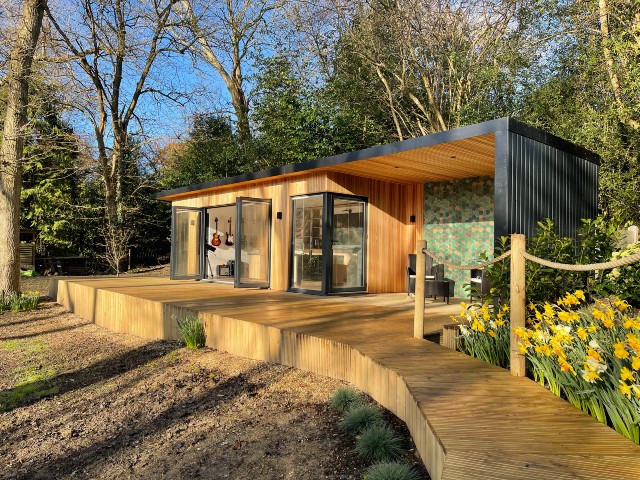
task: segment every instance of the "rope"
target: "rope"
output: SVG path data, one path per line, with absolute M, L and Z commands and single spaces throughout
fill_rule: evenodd
M 435 262 L 439 263 L 454 269 L 468 270 L 475 269 L 483 269 L 488 266 L 499 261 L 503 260 L 511 255 L 511 251 L 507 251 L 498 257 L 488 261 L 476 264 L 470 265 L 460 265 L 456 264 L 443 260 L 435 255 L 433 252 L 425 248 L 422 252 L 432 257 Z
M 590 264 L 584 265 L 577 265 L 558 263 L 550 261 L 537 257 L 526 252 L 521 252 L 524 258 L 544 266 L 563 270 L 574 271 L 581 271 L 604 270 L 632 264 L 640 261 L 640 253 L 603 263 Z

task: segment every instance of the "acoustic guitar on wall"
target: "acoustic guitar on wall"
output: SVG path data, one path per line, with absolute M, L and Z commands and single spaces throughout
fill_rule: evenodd
M 232 233 L 232 218 L 230 217 L 228 221 L 229 224 L 227 233 L 226 234 L 225 244 L 228 246 L 233 246 L 234 244 L 234 236 Z
M 212 246 L 220 246 L 222 242 L 219 234 L 218 233 L 218 219 L 216 216 L 214 220 L 216 225 L 211 242 Z

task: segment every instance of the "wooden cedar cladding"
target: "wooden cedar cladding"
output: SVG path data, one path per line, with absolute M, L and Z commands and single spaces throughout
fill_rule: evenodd
M 416 239 L 422 237 L 424 192 L 423 184 L 400 184 L 358 177 L 341 173 L 323 171 L 271 179 L 249 184 L 238 185 L 190 195 L 174 202 L 173 206 L 208 207 L 235 203 L 238 196 L 271 199 L 273 213 L 271 247 L 271 288 L 275 290 L 287 290 L 289 279 L 290 221 L 291 197 L 301 195 L 325 192 L 341 193 L 367 197 L 369 202 L 367 257 L 367 291 L 373 293 L 403 292 L 406 287 L 406 272 L 407 254 L 414 252 Z M 282 220 L 276 219 L 275 212 L 282 212 Z M 416 223 L 409 222 L 412 215 L 416 216 Z

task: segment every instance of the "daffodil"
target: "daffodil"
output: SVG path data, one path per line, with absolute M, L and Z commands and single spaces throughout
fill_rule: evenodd
M 581 290 L 576 290 L 574 294 L 576 298 L 582 301 L 585 301 L 585 296 L 583 291 Z
M 636 356 L 635 356 L 633 357 L 632 358 L 632 363 L 631 365 L 632 369 L 637 371 L 640 370 L 640 357 Z
M 622 394 L 628 397 L 632 396 L 631 395 L 631 387 L 632 386 L 628 385 L 622 381 L 620 381 L 619 384 L 619 388 Z
M 488 333 L 490 337 L 495 338 L 493 339 L 497 338 L 497 335 L 495 331 L 494 330 L 490 330 Z
M 596 383 L 596 380 L 601 380 L 601 378 L 596 372 L 592 371 L 582 370 L 582 378 L 588 382 L 591 383 Z
M 593 317 L 600 321 L 602 321 L 605 317 L 604 313 L 600 310 L 598 309 L 594 309 L 592 312 Z
M 631 371 L 625 367 L 623 367 L 620 372 L 620 376 L 621 380 L 625 381 L 630 380 L 635 380 L 635 376 L 634 372 Z
M 614 301 L 614 305 L 622 312 L 626 312 L 630 307 L 626 302 L 616 297 L 616 299 Z
M 586 340 L 587 336 L 587 334 L 583 327 L 579 327 L 576 332 L 577 335 L 580 340 Z
M 629 357 L 629 353 L 627 351 L 623 342 L 618 342 L 613 345 L 614 347 L 614 354 L 617 358 L 621 359 L 625 359 Z

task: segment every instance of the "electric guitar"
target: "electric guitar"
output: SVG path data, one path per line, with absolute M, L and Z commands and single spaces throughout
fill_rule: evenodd
M 228 222 L 229 224 L 228 230 L 226 234 L 225 244 L 228 246 L 233 246 L 234 244 L 234 236 L 231 232 L 232 230 L 232 218 L 229 218 Z
M 218 233 L 218 219 L 216 216 L 214 221 L 216 225 L 211 242 L 212 246 L 220 246 L 222 242 L 219 234 Z

